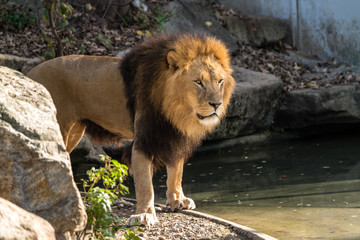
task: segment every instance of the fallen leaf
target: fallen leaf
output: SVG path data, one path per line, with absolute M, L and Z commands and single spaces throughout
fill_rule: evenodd
M 208 21 L 206 21 L 205 24 L 207 27 L 211 27 L 212 26 L 212 22 Z

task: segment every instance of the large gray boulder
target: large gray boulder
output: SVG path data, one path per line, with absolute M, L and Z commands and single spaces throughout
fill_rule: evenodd
M 57 239 L 64 239 L 69 238 L 72 232 L 82 230 L 86 222 L 86 215 L 84 206 L 73 178 L 69 156 L 66 152 L 56 119 L 56 110 L 49 93 L 43 86 L 29 79 L 19 72 L 0 66 L 0 177 L 0 196 L 12 202 L 26 210 L 42 217 L 50 222 L 56 231 Z
M 49 222 L 42 218 L 25 210 L 6 200 L 0 197 L 0 240 L 12 240 L 16 239 L 27 240 L 55 240 L 55 231 L 53 227 Z
M 238 136 L 249 135 L 259 130 L 265 129 L 271 126 L 273 123 L 276 110 L 282 91 L 283 84 L 281 80 L 273 75 L 257 72 L 234 66 L 234 71 L 233 76 L 236 81 L 236 85 L 226 117 L 218 128 L 208 138 L 214 140 L 233 138 Z
M 339 123 L 360 123 L 360 90 L 357 90 L 356 86 L 334 86 L 330 88 L 293 90 L 284 94 L 282 103 L 279 108 L 276 119 L 277 126 L 284 128 L 299 128 L 319 125 Z
M 173 16 L 172 16 L 169 21 L 164 24 L 166 34 L 167 33 L 174 33 L 195 32 L 206 33 L 210 35 L 215 36 L 223 41 L 228 48 L 229 48 L 230 52 L 234 52 L 238 49 L 237 42 L 234 36 L 221 25 L 214 15 L 211 10 L 211 3 L 207 1 L 178 0 L 169 2 L 165 9 L 173 12 Z

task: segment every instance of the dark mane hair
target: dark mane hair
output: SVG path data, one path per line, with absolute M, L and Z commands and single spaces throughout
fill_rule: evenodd
M 131 50 L 125 57 L 121 63 L 120 70 L 125 84 L 127 99 L 128 99 L 127 106 L 134 121 L 136 110 L 141 110 L 140 123 L 134 137 L 136 140 L 135 147 L 145 153 L 149 158 L 153 158 L 155 166 L 164 165 L 172 165 L 181 158 L 187 159 L 192 153 L 195 148 L 198 147 L 201 141 L 200 139 L 192 139 L 186 136 L 168 121 L 162 113 L 160 107 L 155 105 L 152 99 L 150 99 L 151 91 L 159 85 L 159 80 L 169 68 L 167 61 L 167 55 L 171 48 L 172 43 L 180 36 L 166 36 L 158 37 L 143 43 Z

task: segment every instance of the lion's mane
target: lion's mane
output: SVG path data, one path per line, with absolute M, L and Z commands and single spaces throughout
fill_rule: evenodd
M 168 116 L 164 111 L 161 105 L 164 100 L 166 83 L 171 76 L 178 68 L 183 69 L 188 69 L 194 59 L 200 56 L 213 56 L 227 73 L 231 75 L 230 59 L 228 51 L 222 43 L 214 38 L 206 36 L 185 34 L 186 35 L 177 35 L 157 37 L 145 42 L 134 48 L 127 54 L 121 63 L 120 70 L 124 80 L 127 99 L 127 105 L 134 122 L 136 113 L 139 122 L 135 137 L 136 143 L 135 148 L 143 151 L 148 157 L 152 158 L 155 166 L 164 165 L 173 165 L 175 161 L 181 158 L 187 159 L 196 147 L 198 147 L 205 135 L 210 129 L 200 129 L 193 134 L 186 131 L 186 123 L 176 125 Z M 224 93 L 224 105 L 226 106 L 229 102 L 234 83 L 230 82 L 225 88 Z M 171 66 L 167 60 L 167 56 L 170 51 L 175 51 L 178 55 L 175 65 Z M 178 86 L 179 95 L 181 95 L 182 86 Z M 126 155 L 129 155 L 129 147 Z

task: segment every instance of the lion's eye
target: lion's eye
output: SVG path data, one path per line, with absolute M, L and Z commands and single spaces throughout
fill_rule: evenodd
M 201 80 L 197 80 L 193 82 L 195 82 L 195 83 L 201 86 L 203 86 L 202 81 Z
M 219 86 L 220 85 L 223 83 L 223 79 L 220 79 L 218 82 Z

